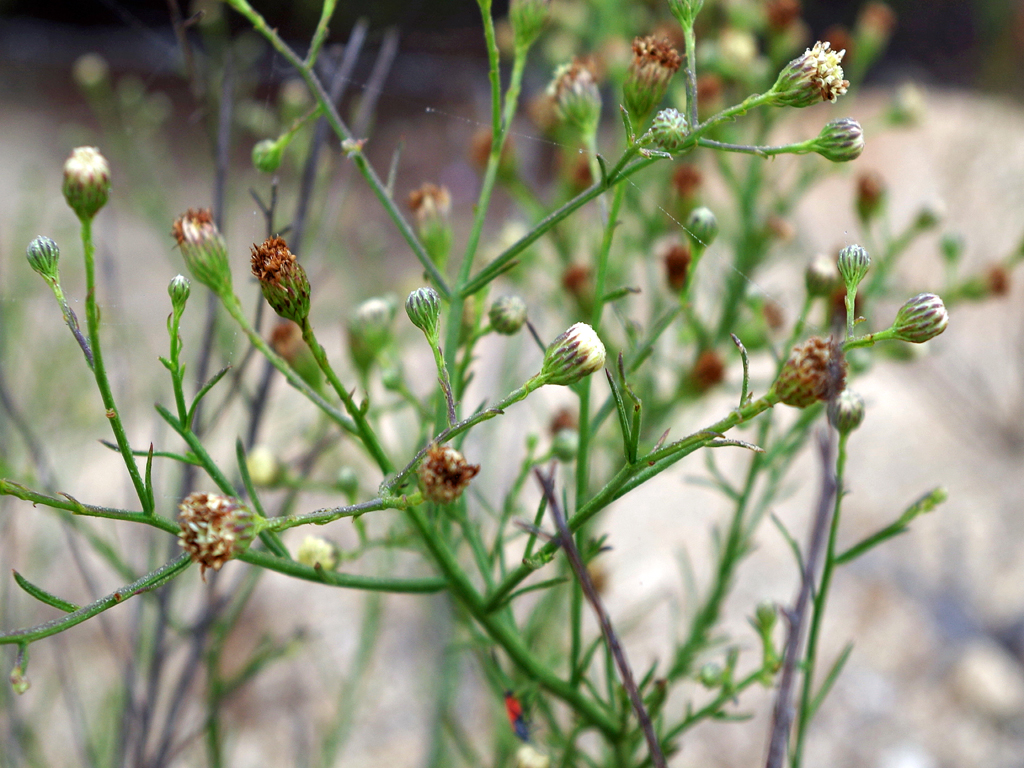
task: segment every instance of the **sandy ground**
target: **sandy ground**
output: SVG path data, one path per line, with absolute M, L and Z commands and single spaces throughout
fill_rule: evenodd
M 808 766 L 895 768 L 1024 767 L 1024 659 L 1003 642 L 1024 616 L 1024 480 L 1020 471 L 1024 451 L 1024 295 L 1019 274 L 1009 297 L 954 312 L 948 331 L 929 345 L 928 355 L 912 363 L 883 362 L 855 384 L 868 402 L 868 419 L 852 439 L 843 541 L 851 542 L 887 523 L 914 498 L 938 484 L 949 488 L 950 501 L 899 538 L 837 575 L 824 636 L 824 658 L 831 659 L 852 639 L 854 652 L 809 741 Z M 0 302 L 16 334 L 7 341 L 5 378 L 48 441 L 62 489 L 98 504 L 126 498 L 116 458 L 94 443 L 102 428 L 95 404 L 72 395 L 87 382 L 54 311 L 20 258 L 25 243 L 38 232 L 73 244 L 71 221 L 57 195 L 60 163 L 83 134 L 75 112 L 57 119 L 28 100 L 0 113 L 0 184 L 18 194 L 0 194 Z M 870 138 L 859 168 L 879 170 L 889 183 L 892 220 L 900 227 L 924 201 L 943 201 L 947 228 L 966 235 L 965 267 L 980 267 L 1012 249 L 1021 237 L 1024 190 L 1024 111 L 972 94 L 931 92 L 923 125 Z M 302 628 L 308 642 L 229 707 L 233 767 L 287 764 L 334 704 L 330 692 L 355 649 L 353 622 L 363 597 L 269 575 L 245 621 L 250 640 L 270 626 L 279 638 Z M 722 502 L 686 480 L 703 469 L 694 457 L 616 504 L 601 524 L 614 548 L 606 557 L 611 615 L 624 621 L 649 608 L 625 639 L 637 669 L 663 654 L 686 609 L 678 556 L 686 550 L 702 587 L 708 580 L 711 527 L 724 521 Z M 347 766 L 418 765 L 424 761 L 433 671 L 438 666 L 437 598 L 388 597 L 386 624 L 342 764 Z M 99 230 L 106 286 L 105 333 L 136 345 L 133 355 L 110 360 L 119 394 L 127 402 L 167 401 L 155 359 L 164 349 L 162 330 L 166 280 L 181 268 L 166 236 L 116 200 Z M 68 569 L 67 578 L 39 570 L 37 563 L 67 563 L 66 544 L 54 522 L 26 504 L 0 501 L 0 561 L 79 601 L 117 586 L 116 578 L 104 572 L 94 594 Z M 31 693 L 17 703 L 24 717 L 58 688 L 59 667 L 86 699 L 116 671 L 102 633 L 84 627 L 66 638 L 33 645 Z M 383 128 L 382 145 L 401 133 L 431 150 L 413 155 L 407 178 L 434 178 L 452 185 L 456 206 L 468 204 L 472 176 L 461 151 L 474 126 L 444 116 L 428 115 Z M 711 724 L 695 729 L 672 766 L 750 766 L 762 761 L 770 698 L 756 691 L 739 703 L 756 717 L 750 725 Z M 728 630 L 747 638 L 744 615 L 760 600 L 791 601 L 797 584 L 791 555 L 775 530 L 765 525 L 728 606 Z M 833 180 L 810 196 L 795 220 L 799 246 L 809 254 L 849 240 L 855 231 L 850 177 Z M 170 158 L 166 206 L 172 214 L 209 199 L 199 162 L 188 155 Z M 803 538 L 815 484 L 813 458 L 807 455 L 794 472 L 794 491 L 772 510 Z M 906 257 L 907 283 L 923 288 L 939 286 L 933 238 L 927 238 Z M 244 250 L 261 229 L 244 189 L 234 189 L 231 247 Z M 354 281 L 371 289 L 409 264 L 371 256 Z M 132 440 L 166 439 L 146 404 L 133 412 Z M 4 628 L 34 620 L 23 596 L 6 593 Z M 53 733 L 72 745 L 70 710 L 58 700 L 48 717 Z M 382 251 L 395 239 L 371 220 L 353 237 Z M 459 701 L 468 729 L 480 720 L 481 700 L 471 690 Z M 273 417 L 287 422 L 297 401 L 280 387 Z M 123 639 L 127 608 L 106 615 L 114 635 Z M 144 157 L 135 170 L 115 167 L 116 178 L 146 172 L 159 158 Z M 766 275 L 764 288 L 785 295 L 787 275 Z M 345 302 L 335 296 L 316 309 L 325 318 Z M 852 113 L 877 111 L 878 97 L 850 106 Z M 66 282 L 78 287 L 82 277 L 67 257 Z M 336 321 L 324 340 L 335 348 L 342 342 Z M 730 394 L 708 405 L 723 412 L 732 405 Z M 737 455 L 722 460 L 727 472 L 740 468 Z M 188 711 L 182 729 L 197 726 L 196 711 Z M 415 286 L 412 269 L 395 292 Z M 39 366 L 28 359 L 46 354 L 55 362 Z M 237 577 L 240 565 L 225 568 L 225 579 Z M 233 435 L 217 448 L 230 451 Z

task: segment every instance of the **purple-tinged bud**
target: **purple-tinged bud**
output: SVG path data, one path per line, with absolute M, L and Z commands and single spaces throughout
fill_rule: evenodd
M 858 393 L 846 388 L 839 396 L 830 402 L 828 408 L 828 416 L 830 424 L 842 435 L 848 434 L 859 427 L 863 420 L 865 412 L 865 405 L 864 400 Z
M 54 285 L 59 279 L 59 248 L 55 242 L 46 236 L 37 236 L 29 245 L 26 250 L 26 256 L 31 268 L 49 283 Z
M 584 323 L 577 323 L 565 331 L 550 344 L 546 352 L 540 376 L 544 378 L 546 383 L 566 386 L 574 383 L 604 367 L 606 356 L 605 347 L 592 327 Z
M 80 147 L 73 150 L 64 167 L 63 193 L 68 204 L 81 220 L 91 220 L 108 201 L 111 185 L 109 164 L 96 147 Z
M 494 301 L 489 310 L 489 318 L 492 329 L 502 335 L 514 335 L 523 327 L 527 318 L 527 307 L 524 300 L 516 295 L 506 295 L 498 298 Z
M 940 297 L 931 293 L 922 293 L 907 301 L 899 310 L 892 327 L 896 338 L 913 343 L 923 343 L 942 333 L 947 327 L 949 319 L 948 313 Z
M 848 291 L 852 291 L 861 283 L 870 267 L 870 258 L 866 250 L 861 246 L 854 244 L 842 249 L 839 253 L 837 263 L 838 271 L 846 286 Z
M 656 114 L 649 132 L 650 137 L 655 147 L 671 154 L 679 153 L 683 148 L 689 132 L 689 124 L 687 118 L 677 110 L 672 108 L 667 108 L 660 111 Z
M 824 126 L 813 144 L 814 151 L 831 162 L 846 162 L 854 160 L 862 154 L 865 144 L 862 126 L 857 121 L 850 118 L 842 118 L 829 122 Z

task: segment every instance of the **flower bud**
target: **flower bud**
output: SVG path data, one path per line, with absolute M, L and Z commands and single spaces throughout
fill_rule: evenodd
M 533 44 L 543 29 L 548 19 L 550 0 L 511 0 L 509 7 L 509 19 L 513 30 L 515 49 L 520 50 L 525 50 Z
M 670 242 L 663 250 L 661 255 L 665 270 L 666 280 L 670 289 L 677 292 L 682 290 L 686 285 L 692 260 L 692 253 L 688 244 L 679 242 Z
M 64 167 L 63 193 L 68 204 L 81 220 L 92 219 L 108 200 L 111 186 L 109 164 L 96 147 L 80 147 L 73 150 Z
M 176 220 L 172 227 L 172 234 L 178 245 L 187 266 L 194 278 L 221 296 L 229 294 L 232 289 L 231 273 L 227 255 L 226 244 L 213 219 L 209 209 L 190 209 Z
M 362 372 L 366 372 L 379 354 L 389 342 L 391 338 L 391 327 L 396 311 L 395 302 L 388 298 L 371 298 L 357 306 L 350 316 L 348 324 L 350 353 L 355 364 Z
M 704 393 L 724 380 L 726 371 L 725 363 L 720 355 L 713 349 L 705 349 L 699 354 L 689 375 L 689 383 L 700 393 Z
M 951 267 L 956 265 L 959 261 L 963 253 L 965 246 L 965 242 L 962 234 L 950 232 L 943 235 L 940 240 L 940 250 L 944 260 Z
M 285 144 L 276 139 L 265 139 L 258 142 L 253 146 L 252 155 L 253 166 L 261 173 L 273 173 L 278 169 L 282 161 Z
M 176 314 L 180 315 L 183 311 L 190 294 L 190 283 L 187 278 L 179 274 L 174 277 L 170 282 L 168 288 L 168 293 L 171 300 L 173 309 Z
M 856 207 L 858 216 L 862 223 L 867 223 L 874 219 L 884 208 L 887 190 L 884 181 L 880 175 L 872 172 L 863 174 L 857 178 Z
M 695 19 L 703 6 L 704 0 L 669 0 L 669 6 L 671 11 L 677 20 L 684 29 L 692 27 Z
M 86 91 L 91 91 L 108 82 L 110 71 L 109 66 L 105 58 L 93 51 L 79 56 L 73 64 L 72 71 L 73 79 L 78 86 Z
M 265 445 L 256 445 L 246 454 L 246 467 L 252 482 L 255 486 L 270 486 L 276 482 L 280 474 L 280 465 L 272 449 Z
M 489 310 L 489 318 L 492 329 L 502 335 L 514 335 L 523 327 L 527 318 L 527 307 L 523 299 L 516 295 L 508 295 L 497 298 L 492 304 Z
M 945 207 L 941 201 L 937 200 L 931 200 L 922 205 L 915 219 L 914 225 L 917 229 L 922 231 L 930 229 L 938 225 L 946 214 Z
M 896 338 L 913 343 L 922 343 L 942 333 L 948 325 L 948 313 L 940 297 L 931 293 L 922 293 L 907 301 L 898 311 L 892 327 Z
M 315 568 L 319 565 L 323 570 L 332 571 L 336 569 L 340 559 L 338 547 L 331 542 L 321 537 L 313 535 L 307 535 L 296 552 L 296 560 L 301 564 Z
M 841 346 L 832 339 L 826 340 L 819 337 L 813 337 L 793 348 L 770 392 L 781 403 L 799 408 L 807 407 L 817 401 L 829 401 L 844 389 L 847 366 Z
M 674 154 L 681 151 L 685 143 L 686 138 L 689 132 L 689 125 L 685 116 L 674 108 L 662 109 L 656 114 L 649 132 L 650 137 L 655 147 L 669 153 Z
M 54 284 L 59 281 L 59 248 L 55 242 L 46 236 L 37 236 L 29 245 L 26 250 L 26 256 L 31 268 L 49 283 Z
M 854 160 L 862 154 L 865 145 L 863 131 L 859 123 L 851 118 L 842 118 L 829 122 L 824 126 L 813 144 L 814 151 L 831 162 L 845 162 Z
M 769 601 L 765 601 L 758 604 L 756 608 L 754 622 L 759 632 L 766 635 L 770 633 L 776 624 L 778 613 L 776 605 Z
M 434 444 L 430 447 L 423 461 L 418 468 L 419 485 L 425 499 L 432 502 L 446 504 L 458 499 L 479 471 L 479 465 L 470 465 L 461 453 L 452 447 Z
M 342 466 L 338 473 L 335 484 L 339 491 L 351 500 L 355 498 L 359 491 L 359 477 L 357 472 L 351 466 Z
M 700 669 L 698 673 L 698 679 L 703 686 L 710 689 L 717 687 L 722 683 L 724 672 L 722 668 L 717 664 L 713 662 L 706 662 Z
M 594 74 L 582 60 L 576 58 L 569 64 L 563 65 L 556 70 L 554 79 L 548 88 L 548 94 L 554 99 L 556 112 L 559 119 L 576 130 L 584 137 L 593 136 L 596 132 L 601 110 L 601 98 Z
M 549 768 L 551 763 L 550 757 L 540 752 L 530 744 L 524 742 L 517 750 L 514 764 L 515 768 Z
M 859 427 L 863 420 L 865 411 L 865 404 L 863 398 L 855 392 L 846 388 L 840 395 L 829 403 L 827 412 L 830 424 L 842 435 L 848 434 Z
M 819 41 L 802 55 L 788 64 L 779 75 L 771 91 L 775 95 L 774 103 L 781 106 L 804 107 L 823 101 L 835 102 L 838 96 L 846 93 L 850 83 L 844 79 L 841 62 L 846 50 L 835 52 L 830 49 L 830 43 Z
M 687 219 L 685 227 L 697 246 L 706 249 L 712 244 L 717 236 L 719 228 L 716 216 L 710 209 L 704 206 L 700 206 L 692 211 Z
M 439 296 L 433 288 L 427 287 L 422 287 L 410 293 L 405 304 L 406 311 L 412 323 L 423 332 L 433 345 L 437 343 L 439 318 L 441 309 Z
M 805 282 L 808 295 L 816 297 L 830 296 L 840 284 L 840 276 L 835 260 L 824 254 L 816 254 L 808 264 L 805 271 Z
M 681 58 L 667 40 L 659 40 L 652 36 L 634 39 L 633 46 L 633 59 L 627 72 L 623 87 L 624 104 L 635 129 L 639 129 L 653 110 L 663 99 L 671 79 L 681 65 Z
M 575 460 L 578 454 L 579 448 L 579 434 L 577 430 L 568 428 L 558 430 L 553 439 L 551 450 L 553 455 L 560 461 L 564 463 L 568 463 Z
M 425 182 L 420 188 L 409 194 L 408 205 L 415 218 L 419 236 L 432 260 L 439 268 L 443 268 L 447 262 L 453 239 L 453 233 L 450 221 L 451 200 L 448 188 Z
M 251 248 L 251 272 L 258 279 L 264 297 L 277 314 L 302 326 L 307 322 L 310 308 L 310 284 L 305 272 L 283 238 L 271 237 L 258 246 L 253 244 Z
M 565 331 L 548 346 L 540 375 L 546 379 L 546 383 L 566 386 L 574 383 L 604 367 L 606 356 L 605 347 L 592 327 L 584 323 L 577 323 Z
M 855 244 L 843 248 L 839 253 L 837 263 L 838 270 L 849 292 L 855 289 L 864 278 L 870 266 L 870 259 L 866 250 L 860 246 Z
M 207 569 L 219 570 L 223 564 L 246 550 L 256 534 L 256 520 L 252 512 L 236 499 L 216 494 L 197 492 L 186 497 L 179 506 L 179 521 L 181 528 L 179 535 L 179 545 L 189 553 L 193 561 L 199 563 L 204 578 Z

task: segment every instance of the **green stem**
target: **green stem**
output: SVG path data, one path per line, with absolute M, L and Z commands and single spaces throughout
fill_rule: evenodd
M 357 405 L 349 392 L 341 383 L 327 359 L 326 352 L 316 339 L 308 317 L 302 324 L 302 338 L 311 351 L 319 366 L 344 404 L 356 427 L 358 434 L 364 445 L 385 475 L 393 471 L 394 467 L 366 419 L 364 411 Z
M 265 530 L 279 532 L 292 528 L 308 524 L 323 525 L 344 517 L 358 517 L 368 512 L 389 509 L 403 510 L 423 502 L 421 493 L 416 493 L 411 496 L 391 497 L 381 497 L 349 506 L 324 508 L 307 513 L 275 517 L 268 519 Z
M 153 589 L 175 577 L 185 570 L 191 562 L 189 554 L 183 553 L 169 563 L 134 582 L 78 610 L 51 621 L 29 628 L 0 633 L 0 644 L 26 644 L 67 630 L 139 594 Z
M 448 582 L 443 578 L 438 577 L 411 579 L 373 577 L 340 573 L 302 564 L 292 560 L 279 557 L 265 551 L 251 549 L 237 556 L 238 560 L 300 579 L 321 583 L 331 586 L 381 592 L 410 593 L 429 593 L 440 592 L 446 588 Z
M 452 553 L 430 525 L 420 508 L 411 508 L 409 512 L 409 517 L 435 561 L 447 578 L 450 590 L 493 640 L 501 646 L 518 667 L 534 681 L 574 709 L 576 713 L 599 729 L 610 739 L 616 739 L 619 729 L 618 725 L 603 708 L 583 695 L 579 690 L 557 676 L 533 655 L 527 649 L 518 633 L 503 620 L 488 611 L 483 599 L 473 586 Z
M 320 19 L 316 29 L 306 58 L 302 66 L 312 69 L 325 41 L 329 30 L 328 25 L 335 9 L 338 0 L 323 0 Z
M 117 408 L 105 369 L 99 334 L 99 310 L 96 298 L 95 267 L 95 248 L 92 237 L 92 218 L 81 218 L 81 236 L 84 250 L 87 292 L 86 299 L 86 308 L 87 330 L 93 358 L 93 373 L 118 447 L 128 471 L 144 512 L 149 515 L 155 511 L 145 484 L 137 465 Z

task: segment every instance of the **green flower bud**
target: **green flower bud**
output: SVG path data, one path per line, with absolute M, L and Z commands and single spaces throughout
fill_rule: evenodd
M 552 453 L 560 462 L 567 463 L 574 461 L 578 455 L 579 445 L 579 433 L 574 429 L 564 428 L 559 430 L 555 435 L 552 442 Z
M 509 7 L 509 19 L 513 30 L 515 47 L 519 50 L 525 50 L 533 44 L 543 29 L 548 19 L 550 0 L 511 0 Z
M 945 207 L 939 200 L 934 200 L 923 204 L 915 219 L 914 225 L 917 229 L 922 231 L 930 229 L 938 225 L 945 216 Z
M 585 138 L 595 135 L 601 111 L 601 96 L 593 73 L 581 59 L 575 59 L 569 64 L 563 65 L 556 70 L 554 79 L 548 88 L 548 94 L 554 99 L 557 117 L 563 122 L 575 129 Z
M 813 144 L 814 151 L 831 162 L 845 162 L 854 160 L 862 154 L 865 145 L 863 131 L 859 123 L 851 118 L 842 118 L 829 122 L 824 126 Z
M 527 306 L 521 297 L 513 295 L 499 297 L 493 302 L 489 311 L 489 318 L 491 326 L 495 332 L 504 335 L 514 335 L 523 327 L 527 318 Z
M 256 487 L 273 485 L 279 477 L 281 468 L 277 458 L 271 448 L 265 445 L 257 445 L 250 450 L 246 456 L 246 467 L 252 482 Z
M 413 325 L 420 329 L 433 344 L 437 344 L 439 318 L 441 309 L 439 296 L 433 288 L 427 287 L 421 287 L 408 295 L 405 305 L 406 311 Z
M 756 608 L 754 623 L 759 632 L 765 635 L 769 634 L 776 624 L 778 613 L 776 606 L 771 602 L 760 602 Z
M 340 560 L 338 547 L 333 543 L 321 537 L 313 535 L 307 535 L 296 552 L 296 559 L 299 563 L 314 568 L 318 566 L 327 571 L 332 571 L 336 569 Z
M 540 375 L 550 384 L 568 386 L 597 371 L 604 367 L 606 356 L 605 347 L 592 327 L 584 323 L 576 323 L 554 340 L 547 348 Z
M 68 204 L 81 220 L 92 219 L 108 200 L 111 185 L 109 164 L 96 147 L 80 147 L 73 150 L 64 167 L 63 193 Z
M 843 79 L 843 71 L 840 64 L 846 50 L 835 52 L 830 50 L 830 43 L 819 41 L 802 55 L 788 64 L 779 75 L 772 89 L 775 104 L 781 106 L 804 107 L 823 101 L 835 102 L 838 96 L 846 93 L 850 83 Z
M 840 345 L 833 340 L 826 340 L 819 337 L 813 337 L 794 347 L 769 393 L 780 403 L 803 409 L 817 401 L 829 401 L 845 388 L 847 365 Z
M 863 420 L 865 411 L 865 404 L 863 398 L 858 394 L 849 389 L 845 389 L 839 396 L 830 402 L 828 408 L 828 416 L 830 424 L 842 435 L 848 434 L 859 427 Z
M 667 41 L 648 36 L 643 38 L 635 38 L 633 45 L 634 56 L 627 72 L 623 87 L 624 104 L 635 129 L 639 129 L 646 121 L 653 110 L 663 99 L 671 79 L 682 63 L 680 56 Z
M 840 283 L 840 276 L 835 260 L 824 254 L 818 254 L 811 259 L 805 270 L 805 282 L 808 295 L 818 297 L 830 296 Z
M 853 291 L 863 280 L 870 266 L 870 259 L 866 250 L 860 246 L 855 244 L 845 247 L 840 251 L 837 262 L 837 268 L 849 292 Z
M 359 491 L 359 477 L 356 471 L 350 466 L 343 466 L 339 471 L 334 485 L 349 499 L 354 499 L 357 495 Z
M 960 259 L 964 250 L 965 244 L 963 236 L 958 233 L 945 233 L 940 240 L 940 249 L 944 260 L 951 266 L 956 265 Z
M 686 116 L 675 109 L 669 108 L 660 111 L 656 114 L 649 132 L 650 137 L 655 147 L 671 154 L 681 152 L 690 129 Z
M 669 0 L 669 6 L 671 11 L 677 20 L 684 29 L 692 27 L 695 19 L 702 7 L 704 0 Z
M 187 266 L 194 278 L 211 289 L 219 296 L 229 295 L 232 291 L 232 280 L 225 242 L 208 209 L 190 209 L 176 220 L 172 227 L 172 234 L 178 245 Z
M 692 211 L 687 219 L 685 227 L 697 246 L 703 248 L 710 247 L 716 238 L 719 230 L 717 219 L 714 213 L 708 207 L 700 206 Z
M 37 236 L 29 245 L 26 250 L 26 256 L 31 268 L 49 283 L 54 284 L 59 281 L 59 248 L 54 241 L 44 236 Z
M 310 284 L 304 270 L 288 247 L 284 239 L 277 237 L 271 237 L 258 246 L 254 244 L 251 249 L 251 272 L 259 281 L 262 293 L 269 304 L 279 316 L 303 326 L 307 321 L 310 308 Z
M 179 545 L 189 553 L 193 561 L 199 563 L 204 578 L 207 569 L 219 570 L 223 564 L 246 550 L 257 533 L 258 519 L 246 506 L 236 499 L 216 494 L 196 492 L 185 498 L 179 506 L 179 521 L 181 528 L 179 535 Z
M 723 670 L 719 665 L 713 662 L 708 662 L 701 667 L 698 673 L 698 681 L 705 687 L 710 689 L 718 687 L 722 683 L 723 677 Z
M 252 161 L 255 168 L 261 173 L 273 173 L 278 169 L 282 161 L 284 151 L 286 144 L 274 139 L 264 139 L 255 144 L 252 151 Z
M 949 318 L 948 313 L 940 297 L 931 293 L 921 293 L 905 303 L 898 312 L 892 327 L 896 337 L 901 340 L 913 343 L 922 343 L 942 333 L 947 327 Z
M 357 306 L 350 316 L 348 324 L 350 353 L 357 368 L 365 374 L 380 353 L 391 340 L 391 326 L 396 313 L 396 303 L 391 297 L 370 299 Z
M 170 281 L 168 288 L 168 293 L 170 297 L 174 311 L 179 316 L 182 312 L 190 295 L 190 283 L 187 278 L 179 274 Z

